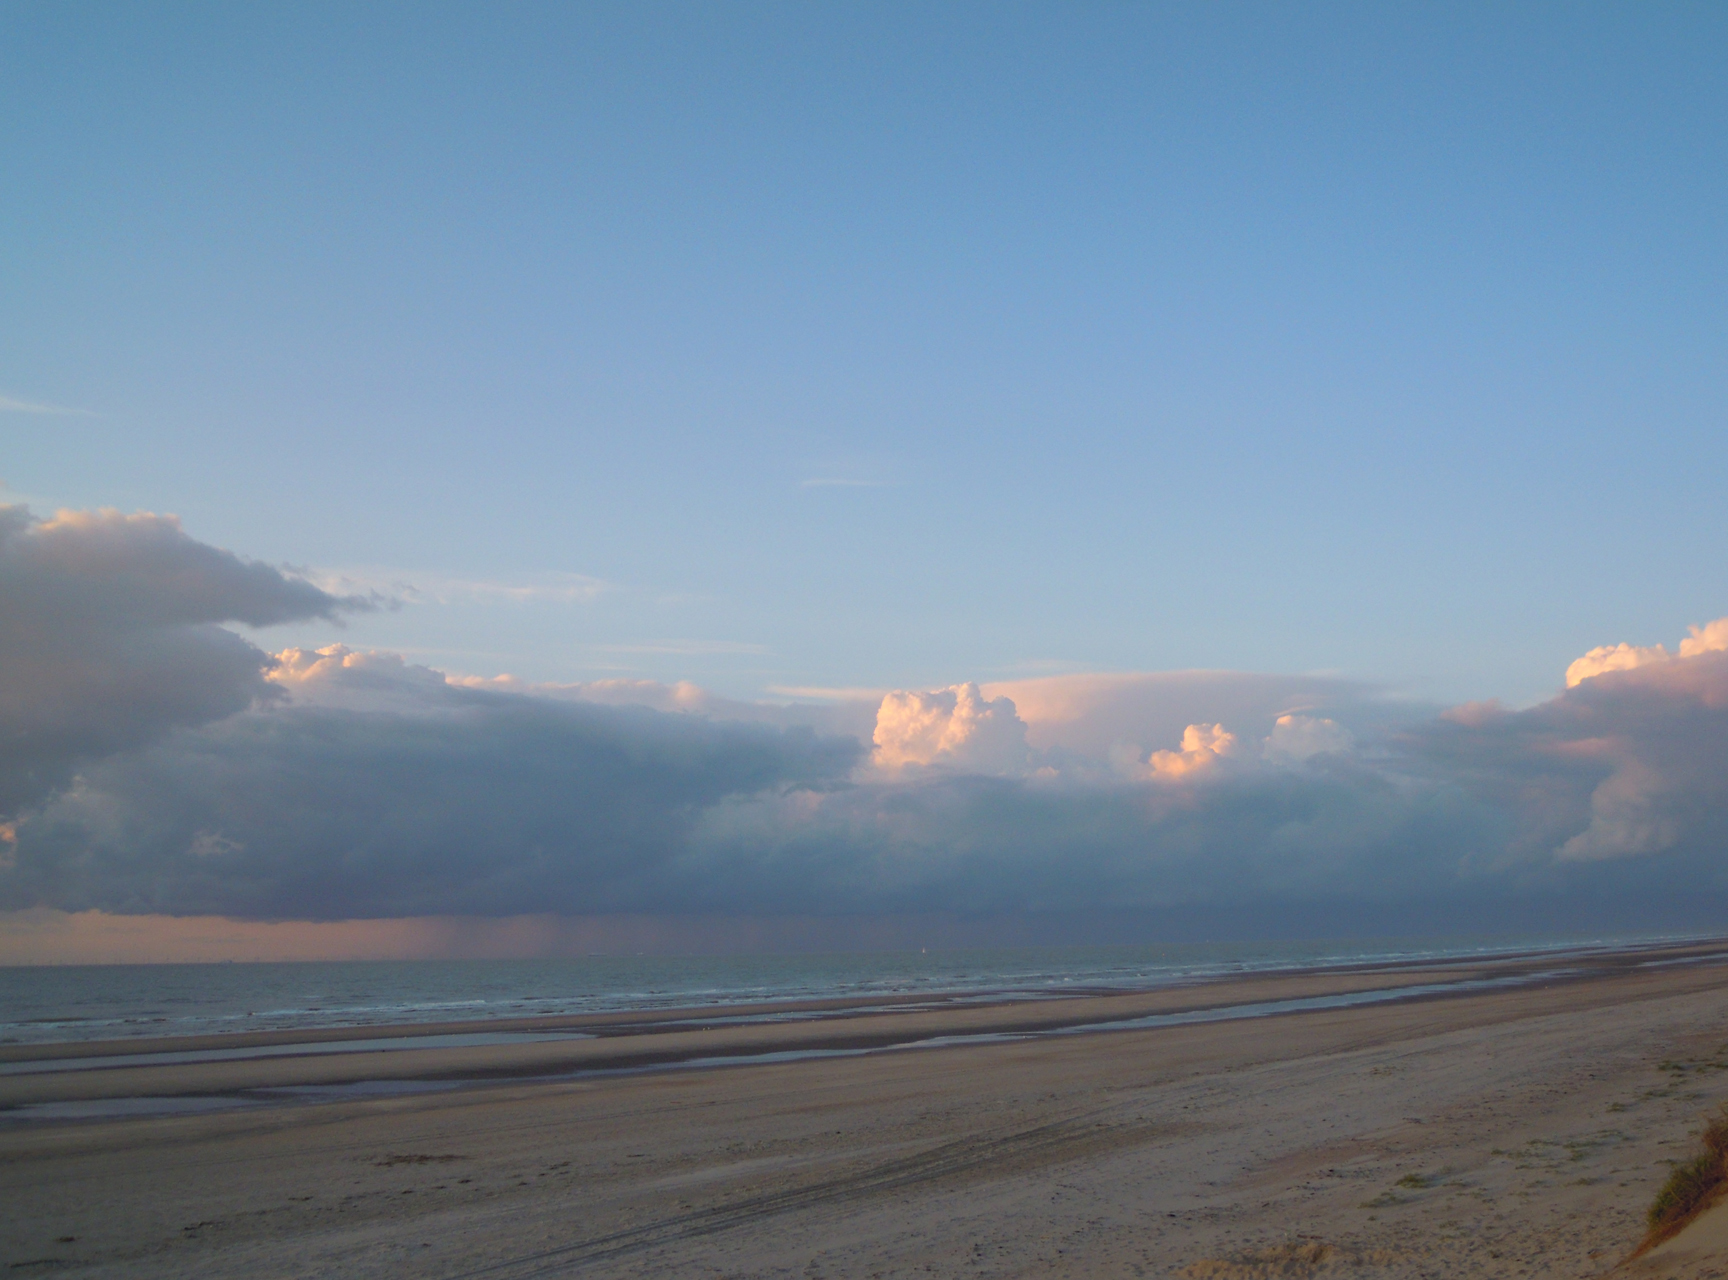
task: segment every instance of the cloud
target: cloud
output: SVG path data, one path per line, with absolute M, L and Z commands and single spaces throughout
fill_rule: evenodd
M 824 792 L 758 797 L 709 810 L 666 886 L 705 882 L 736 910 L 907 912 L 945 910 L 968 916 L 1167 909 L 1181 906 L 1282 904 L 1286 912 L 1305 902 L 1430 900 L 1469 890 L 1457 850 L 1480 835 L 1481 819 L 1467 800 L 1430 790 L 1412 795 L 1367 771 L 1212 771 L 1204 781 L 1176 788 L 1163 782 L 992 777 L 941 771 Z
M 1728 619 L 1693 628 L 1677 649 L 1628 663 L 1606 658 L 1551 700 L 1521 711 L 1481 702 L 1439 713 L 1337 678 L 1204 672 L 1075 675 L 789 704 L 723 698 L 689 683 L 623 680 L 541 685 L 505 676 L 453 676 L 395 655 L 331 646 L 266 654 L 225 626 L 338 617 L 367 603 L 191 540 L 169 517 L 66 513 L 44 522 L 13 506 L 0 515 L 0 909 L 285 920 L 531 915 L 819 920 L 827 916 L 1138 911 L 1256 911 L 1264 921 L 1321 903 L 1476 918 L 1504 903 L 1595 901 L 1610 915 L 1644 904 L 1672 916 L 1728 888 Z
M 1718 641 L 1728 630 L 1719 621 L 1693 629 L 1681 652 L 1586 675 L 1550 701 L 1518 713 L 1482 703 L 1429 725 L 1410 738 L 1420 755 L 1441 764 L 1448 775 L 1490 801 L 1516 822 L 1507 846 L 1508 857 L 1567 862 L 1597 862 L 1673 852 L 1686 855 L 1715 882 L 1728 868 L 1714 864 L 1728 841 L 1728 655 Z
M 616 588 L 606 580 L 574 573 L 552 572 L 502 579 L 465 578 L 430 572 L 371 566 L 305 571 L 303 577 L 331 593 L 369 595 L 392 603 L 431 605 L 489 604 L 501 601 L 512 603 L 590 603 Z
M 1702 625 L 1689 626 L 1690 635 L 1679 642 L 1678 655 L 1683 658 L 1699 656 L 1709 653 L 1728 651 L 1728 616 Z
M 864 686 L 795 686 L 771 685 L 765 691 L 774 696 L 828 702 L 868 702 L 873 710 L 878 706 L 882 697 L 893 691 L 887 688 Z
M 95 416 L 88 410 L 46 403 L 26 401 L 0 395 L 0 413 L 13 413 L 48 416 Z
M 657 900 L 675 892 L 699 901 L 707 888 L 674 885 L 671 870 L 704 811 L 730 798 L 841 784 L 862 753 L 855 739 L 463 687 L 393 657 L 332 650 L 314 655 L 291 650 L 273 675 L 289 696 L 91 765 L 20 825 L 13 868 L 0 876 L 0 906 L 318 920 L 359 916 L 609 912 Z
M 1677 657 L 1684 658 L 1728 650 L 1728 617 L 1705 624 L 1689 626 L 1690 635 L 1679 642 L 1677 653 L 1671 655 L 1664 645 L 1641 647 L 1622 642 L 1612 646 L 1600 646 L 1592 649 L 1569 665 L 1565 674 L 1566 687 L 1571 688 L 1588 679 L 1611 672 L 1631 670 L 1669 662 Z
M 1333 719 L 1286 713 L 1276 719 L 1271 733 L 1263 740 L 1263 752 L 1267 758 L 1276 761 L 1301 762 L 1320 754 L 1348 752 L 1354 745 L 1354 735 Z
M 368 607 L 366 600 L 338 598 L 282 571 L 191 540 L 171 515 L 66 512 L 38 521 L 24 506 L 0 506 L 0 815 L 8 815 L 64 783 L 77 764 L 151 741 L 174 727 L 210 723 L 273 695 L 267 655 L 220 624 L 239 623 L 254 627 L 315 618 L 334 620 L 344 611 Z
M 880 692 L 866 699 L 853 698 L 817 704 L 803 703 L 791 704 L 724 698 L 689 681 L 666 683 L 649 679 L 612 678 L 586 682 L 529 682 L 508 675 L 496 677 L 450 676 L 450 682 L 461 686 L 611 706 L 634 706 L 670 713 L 791 728 L 804 728 L 868 741 L 873 731 Z
M 1235 735 L 1225 730 L 1222 724 L 1189 724 L 1184 730 L 1179 750 L 1158 750 L 1151 753 L 1141 776 L 1163 781 L 1171 781 L 1217 766 L 1220 761 L 1239 754 L 1241 744 Z
M 1273 723 L 1274 752 L 1214 721 L 1185 726 L 1178 749 L 1155 752 L 1125 772 L 1054 749 L 1028 749 L 1014 706 L 966 685 L 884 698 L 868 753 L 862 739 L 769 722 L 822 709 L 729 702 L 690 687 L 620 680 L 559 687 L 452 679 L 397 657 L 332 648 L 281 653 L 269 676 L 281 698 L 82 768 L 78 780 L 16 821 L 10 870 L 0 871 L 0 907 L 317 920 L 360 916 L 670 913 L 747 916 L 1207 909 L 1277 910 L 1349 902 L 1405 909 L 1582 891 L 1619 906 L 1652 889 L 1619 876 L 1628 852 L 1688 858 L 1689 884 L 1708 883 L 1721 830 L 1722 706 L 1706 667 L 1728 665 L 1722 653 L 1601 680 L 1524 713 L 1485 708 L 1349 745 L 1323 717 Z
M 1242 738 L 1260 740 L 1272 734 L 1279 718 L 1287 715 L 1329 718 L 1354 734 L 1375 734 L 1390 726 L 1425 719 L 1440 710 L 1436 707 L 1390 701 L 1371 685 L 1324 676 L 1289 676 L 1227 671 L 1178 671 L 1150 673 L 1071 674 L 985 684 L 985 697 L 1010 697 L 1028 728 L 1028 742 L 1036 749 L 1057 748 L 1102 760 L 1121 747 L 1176 742 L 1191 724 L 1222 723 Z
M 1612 646 L 1598 646 L 1572 662 L 1565 673 L 1566 687 L 1571 688 L 1590 678 L 1613 671 L 1630 670 L 1669 660 L 1671 656 L 1663 645 L 1640 647 L 1623 642 Z
M 494 677 L 460 676 L 445 677 L 450 684 L 466 688 L 535 695 L 616 706 L 641 706 L 664 712 L 708 713 L 728 704 L 692 682 L 680 681 L 670 684 L 648 679 L 612 678 L 589 682 L 563 683 L 540 683 L 524 681 L 510 674 Z
M 873 736 L 876 764 L 889 770 L 912 766 L 953 768 L 978 773 L 1010 774 L 1025 769 L 1029 758 L 1025 726 L 1009 698 L 985 699 L 976 684 L 969 683 L 931 692 L 893 692 L 886 695 L 879 706 Z

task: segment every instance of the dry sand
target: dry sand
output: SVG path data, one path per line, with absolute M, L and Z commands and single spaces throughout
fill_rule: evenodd
M 508 1075 L 648 1064 L 719 1053 L 855 1048 L 956 1031 L 1007 1030 L 1435 979 L 1434 972 L 1296 975 L 1094 1000 L 860 1013 L 813 1023 L 709 1026 L 643 1018 L 575 1019 L 595 1040 L 0 1076 L 0 1105 L 163 1092 L 209 1095 L 276 1084 L 427 1078 L 491 1082 L 427 1095 L 162 1118 L 0 1127 L 0 1253 L 10 1275 L 519 1277 L 540 1276 L 1586 1276 L 1610 1273 L 1639 1240 L 1643 1210 L 1708 1109 L 1728 1094 L 1728 965 L 1647 966 L 1646 955 L 1595 960 L 1574 978 L 1511 989 L 1264 1018 L 730 1067 L 525 1082 Z M 1723 1220 L 1711 1215 L 1624 1275 L 1728 1276 Z M 22 1062 L 50 1051 L 10 1049 L 0 1061 Z M 1518 968 L 1475 965 L 1479 977 Z

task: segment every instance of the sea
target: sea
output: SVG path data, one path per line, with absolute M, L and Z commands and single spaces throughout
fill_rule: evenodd
M 1523 953 L 1586 951 L 1681 940 L 1679 938 L 1486 937 L 1026 948 L 717 957 L 604 956 L 527 960 L 450 960 L 27 966 L 0 967 L 0 1044 L 53 1043 L 250 1031 L 458 1022 L 815 1000 L 1055 998 L 1093 992 L 1147 989 L 1240 974 L 1336 966 L 1369 966 Z

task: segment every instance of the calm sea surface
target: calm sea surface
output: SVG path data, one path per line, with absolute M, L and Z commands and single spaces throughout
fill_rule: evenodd
M 1137 947 L 980 949 L 935 952 L 732 957 L 572 958 L 566 959 L 0 967 L 0 1043 L 54 1042 L 272 1029 L 456 1021 L 732 1004 L 767 1000 L 1012 993 L 1055 996 L 1093 989 L 1137 989 L 1230 974 L 1325 964 L 1359 964 L 1516 951 L 1621 945 L 1638 939 L 1539 939 L 1498 937 L 1431 940 L 1166 945 Z

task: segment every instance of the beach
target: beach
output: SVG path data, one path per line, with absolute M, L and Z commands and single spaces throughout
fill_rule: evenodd
M 13 1273 L 149 1276 L 967 1276 L 1587 1276 L 1612 1272 L 1641 1239 L 1644 1209 L 1708 1111 L 1728 1093 L 1728 943 L 1258 974 L 1159 989 L 1044 999 L 874 999 L 560 1018 L 0 1047 L 0 1247 Z M 1712 1250 L 1669 1250 L 1653 1276 L 1728 1274 Z

